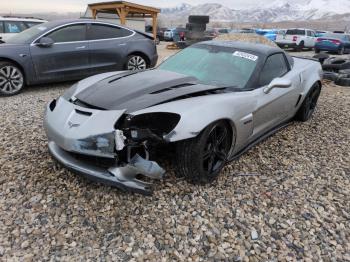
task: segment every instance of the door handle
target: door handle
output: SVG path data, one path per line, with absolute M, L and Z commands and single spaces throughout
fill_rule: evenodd
M 80 46 L 75 48 L 78 50 L 85 49 L 87 47 L 85 46 Z

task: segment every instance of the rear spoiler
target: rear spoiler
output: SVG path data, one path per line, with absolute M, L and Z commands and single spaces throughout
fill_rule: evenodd
M 155 40 L 153 36 L 153 34 L 146 33 L 141 31 L 135 30 L 134 31 L 144 36 L 149 39 L 154 40 Z

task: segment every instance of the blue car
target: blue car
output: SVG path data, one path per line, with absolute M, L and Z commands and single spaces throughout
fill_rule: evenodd
M 349 53 L 350 51 L 350 36 L 345 34 L 330 33 L 326 33 L 321 37 L 317 38 L 315 46 L 315 52 L 318 53 L 321 51 L 335 52 L 341 55 L 345 53 Z
M 274 41 L 276 40 L 277 32 L 277 30 L 271 29 L 257 29 L 256 32 L 258 34 L 264 36 L 269 39 L 269 40 Z

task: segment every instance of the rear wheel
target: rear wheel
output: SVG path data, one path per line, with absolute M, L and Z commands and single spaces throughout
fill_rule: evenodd
M 338 50 L 338 54 L 341 55 L 343 55 L 345 51 L 345 49 L 346 48 L 342 47 Z
M 305 41 L 301 41 L 298 46 L 297 49 L 299 51 L 303 51 L 304 47 L 305 47 L 304 42 Z
M 316 107 L 317 103 L 319 97 L 321 92 L 321 88 L 319 84 L 317 82 L 311 89 L 308 94 L 303 103 L 298 111 L 296 115 L 296 119 L 302 122 L 305 122 L 310 119 Z
M 22 72 L 17 66 L 12 63 L 8 62 L 0 62 L 0 95 L 7 96 L 15 95 L 16 94 L 20 92 L 24 86 L 24 77 Z
M 126 67 L 125 69 L 133 71 L 138 70 L 144 70 L 148 68 L 147 63 L 144 57 L 140 55 L 129 55 L 127 60 Z
M 318 53 L 316 54 L 320 53 L 320 50 L 316 48 L 315 49 L 315 53 Z
M 227 161 L 231 147 L 232 139 L 231 129 L 227 123 L 223 121 L 218 121 L 208 126 L 200 135 L 193 139 L 182 141 L 177 145 L 177 150 L 176 155 L 177 175 L 185 178 L 189 181 L 196 184 L 205 184 L 213 181 L 217 177 Z

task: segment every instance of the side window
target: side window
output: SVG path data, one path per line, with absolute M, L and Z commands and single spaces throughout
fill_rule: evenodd
M 52 38 L 51 39 L 56 43 L 68 42 L 85 41 L 86 39 L 86 28 L 85 24 L 77 24 L 75 25 L 70 25 L 63 28 L 57 29 L 56 31 L 52 32 L 45 36 Z
M 0 21 L 0 33 L 4 33 L 4 25 L 2 21 Z
M 259 82 L 260 86 L 264 86 L 269 84 L 275 78 L 280 77 L 287 73 L 288 71 L 288 67 L 286 63 L 286 59 L 282 53 L 278 53 L 280 54 L 275 54 L 268 57 L 262 70 L 260 76 Z
M 19 33 L 23 31 L 27 28 L 23 22 L 17 21 L 6 21 L 4 22 L 5 28 L 5 33 Z
M 311 35 L 312 37 L 316 37 L 316 35 L 314 31 L 311 31 Z
M 306 30 L 308 31 L 306 31 L 307 35 L 307 36 L 311 36 L 311 31 Z
M 125 29 L 114 26 L 99 24 L 92 24 L 89 26 L 88 33 L 88 39 L 91 40 L 107 39 L 123 37 L 131 35 L 134 32 Z

